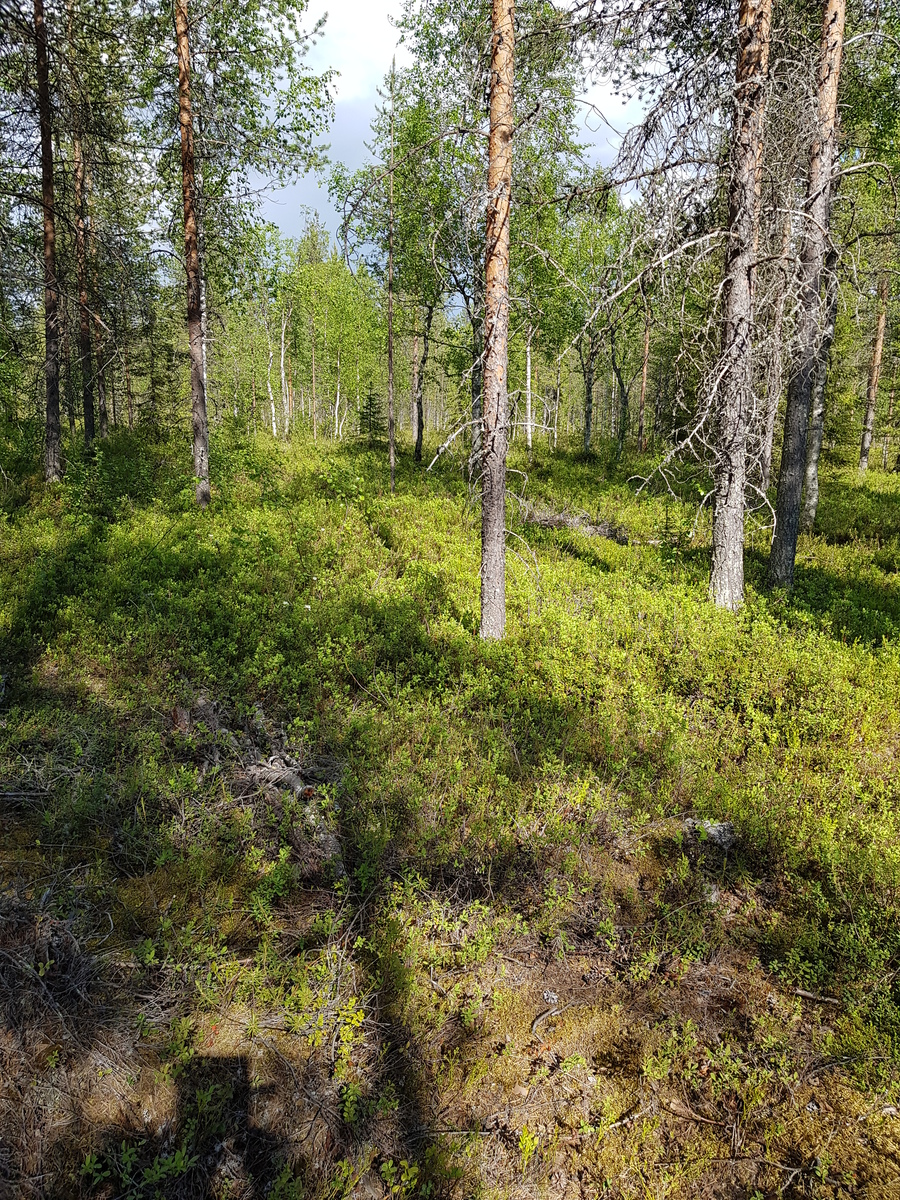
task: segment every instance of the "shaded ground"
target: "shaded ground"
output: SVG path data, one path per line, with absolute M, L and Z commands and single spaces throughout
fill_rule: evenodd
M 801 581 L 829 571 L 828 590 L 803 590 L 790 608 L 755 599 L 737 622 L 705 605 L 705 547 L 687 539 L 687 514 L 597 478 L 594 464 L 538 463 L 536 512 L 577 516 L 516 526 L 531 552 L 510 565 L 510 636 L 504 647 L 480 647 L 473 637 L 477 566 L 472 513 L 460 482 L 400 476 L 406 499 L 389 500 L 372 454 L 284 458 L 269 445 L 224 447 L 213 510 L 195 515 L 150 446 L 124 441 L 103 471 L 11 513 L 0 561 L 3 694 L 0 727 L 0 1195 L 15 1197 L 695 1197 L 888 1197 L 900 1193 L 900 1098 L 895 1071 L 898 975 L 896 758 L 900 740 L 890 493 L 864 502 L 888 513 L 880 541 L 807 540 Z M 730 822 L 726 851 L 693 818 Z

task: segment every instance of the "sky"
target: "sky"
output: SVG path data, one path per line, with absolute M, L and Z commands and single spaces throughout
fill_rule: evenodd
M 398 68 L 409 63 L 408 55 L 390 18 L 399 16 L 402 0 L 333 0 L 330 5 L 319 0 L 310 0 L 307 29 L 324 13 L 328 13 L 323 35 L 308 56 L 309 67 L 318 72 L 331 68 L 339 73 L 335 83 L 335 119 L 323 143 L 329 145 L 328 157 L 353 169 L 368 161 L 365 144 L 369 136 L 369 127 L 379 101 L 378 92 L 396 54 Z M 298 236 L 306 225 L 307 211 L 316 210 L 333 236 L 337 232 L 339 217 L 330 201 L 326 184 L 311 173 L 288 187 L 269 195 L 264 203 L 264 215 L 290 236 Z M 619 134 L 633 121 L 636 114 L 631 106 L 625 106 L 605 88 L 601 86 L 594 88 L 587 98 L 604 113 L 605 123 L 592 114 L 588 120 L 583 140 L 594 143 L 593 155 L 599 162 L 611 162 Z

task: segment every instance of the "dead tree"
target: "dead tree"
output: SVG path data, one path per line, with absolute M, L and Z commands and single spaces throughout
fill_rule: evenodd
M 821 341 L 821 279 L 827 243 L 833 172 L 837 148 L 837 102 L 846 12 L 846 0 L 824 0 L 817 88 L 817 126 L 811 147 L 804 227 L 799 270 L 800 298 L 796 357 L 789 385 L 776 505 L 776 521 L 771 550 L 768 576 L 769 586 L 790 589 L 793 584 L 812 395 L 818 367 Z
M 764 496 L 770 487 L 775 428 L 783 387 L 783 367 L 784 357 L 783 338 L 785 322 L 785 312 L 788 288 L 788 263 L 791 245 L 791 213 L 789 205 L 783 216 L 779 276 L 770 336 L 771 357 L 764 413 L 764 424 L 760 468 L 761 481 L 760 486 Z
M 639 452 L 644 453 L 647 447 L 646 442 L 645 412 L 650 352 L 650 335 L 651 309 L 646 296 L 642 294 L 644 305 L 644 334 L 642 352 L 641 380 L 639 400 L 637 441 Z
M 825 287 L 824 321 L 811 407 L 807 453 L 804 479 L 803 504 L 800 527 L 803 532 L 812 532 L 815 522 L 819 497 L 819 485 L 818 468 L 824 436 L 825 397 L 830 351 L 834 339 L 839 295 L 839 282 L 837 272 L 837 251 L 832 247 L 825 261 L 826 282 Z
M 715 452 L 712 568 L 709 592 L 715 606 L 735 611 L 743 604 L 744 582 L 743 552 L 748 433 L 753 410 L 752 347 L 753 299 L 760 202 L 759 178 L 762 155 L 771 22 L 772 0 L 741 0 L 732 141 L 732 161 L 729 191 L 729 235 L 725 263 L 724 308 L 721 361 L 715 416 Z

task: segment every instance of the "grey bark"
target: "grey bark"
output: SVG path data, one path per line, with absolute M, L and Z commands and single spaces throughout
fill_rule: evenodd
M 879 281 L 877 307 L 876 329 L 873 345 L 867 388 L 867 401 L 862 435 L 859 468 L 861 473 L 866 473 L 874 432 L 874 423 L 884 344 L 889 286 L 889 277 L 885 272 Z
M 422 460 L 422 450 L 424 423 L 424 385 L 430 342 L 430 330 L 434 313 L 434 305 L 429 305 L 426 309 L 423 333 L 421 358 L 416 363 L 415 398 L 415 414 L 416 426 L 415 449 L 415 461 L 419 464 Z
M 775 428 L 783 389 L 783 365 L 784 359 L 783 334 L 787 289 L 787 262 L 790 249 L 791 231 L 791 215 L 789 210 L 784 216 L 782 230 L 781 258 L 783 265 L 780 288 L 776 301 L 770 339 L 772 353 L 766 401 L 764 434 L 761 455 L 761 489 L 764 495 L 770 487 Z
M 739 40 L 732 136 L 732 163 L 729 190 L 729 238 L 725 262 L 723 331 L 715 414 L 716 457 L 714 471 L 713 548 L 709 594 L 715 605 L 735 612 L 744 600 L 744 515 L 746 480 L 747 444 L 752 405 L 752 344 L 753 300 L 759 219 L 759 175 L 762 154 L 771 17 L 771 0 L 743 0 L 740 7 Z
M 645 414 L 649 361 L 650 331 L 650 321 L 651 313 L 645 297 L 645 322 L 642 355 L 641 384 L 640 388 L 638 418 L 638 431 L 637 435 L 639 452 L 643 453 L 646 449 Z
M 833 172 L 837 146 L 837 99 L 846 12 L 846 0 L 824 0 L 817 90 L 818 94 L 816 133 L 811 147 L 804 231 L 800 257 L 800 310 L 798 324 L 798 350 L 789 385 L 776 504 L 776 521 L 771 550 L 768 577 L 769 586 L 791 590 L 793 583 L 806 457 L 809 418 L 821 343 L 821 278 L 827 241 Z
M 623 455 L 629 417 L 629 390 L 625 383 L 621 368 L 616 352 L 615 327 L 613 326 L 610 331 L 610 348 L 611 362 L 617 385 L 619 398 L 617 429 L 617 459 Z
M 593 399 L 596 359 L 599 352 L 598 340 L 593 330 L 590 330 L 587 336 L 587 346 L 583 346 L 583 338 L 577 347 L 584 380 L 585 397 L 584 402 L 584 430 L 583 447 L 585 455 L 589 454 L 592 434 L 593 416 Z

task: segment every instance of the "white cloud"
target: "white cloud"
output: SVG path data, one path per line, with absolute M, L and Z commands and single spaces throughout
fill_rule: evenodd
M 329 6 L 317 0 L 309 8 L 309 25 L 327 11 L 324 35 L 309 56 L 309 63 L 316 71 L 331 67 L 341 73 L 335 85 L 339 104 L 376 96 L 376 92 L 390 68 L 392 57 L 396 52 L 398 65 L 404 65 L 409 61 L 406 47 L 398 44 L 399 32 L 390 20 L 399 17 L 401 10 L 400 0 L 339 0 Z
M 309 53 L 308 64 L 315 72 L 331 68 L 341 73 L 335 83 L 336 107 L 334 124 L 325 140 L 330 145 L 329 158 L 354 168 L 366 161 L 370 122 L 379 101 L 378 94 L 396 53 L 398 67 L 410 63 L 408 48 L 399 42 L 399 31 L 390 21 L 400 16 L 403 0 L 332 0 L 312 0 L 306 22 L 308 28 L 327 11 L 323 35 Z M 623 132 L 640 117 L 640 107 L 636 101 L 624 102 L 605 84 L 591 85 L 582 112 L 580 139 L 594 148 L 587 157 L 606 165 L 613 160 Z M 312 174 L 268 198 L 264 205 L 264 215 L 290 235 L 299 236 L 306 222 L 306 209 L 316 209 L 334 235 L 340 221 L 328 197 L 327 188 Z

